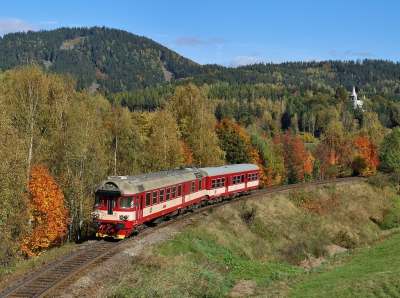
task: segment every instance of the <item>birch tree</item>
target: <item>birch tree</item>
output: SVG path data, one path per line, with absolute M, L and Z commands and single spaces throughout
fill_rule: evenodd
M 31 167 L 34 161 L 40 159 L 44 148 L 44 140 L 47 130 L 44 117 L 45 111 L 49 111 L 48 98 L 48 94 L 49 88 L 46 77 L 37 65 L 30 65 L 16 68 L 5 73 L 5 82 L 2 89 L 8 110 L 14 126 L 21 140 L 24 140 L 24 144 L 26 157 L 26 182 L 28 187 Z
M 25 193 L 26 189 L 26 154 L 25 139 L 20 137 L 17 130 L 12 126 L 11 115 L 8 105 L 6 105 L 6 93 L 2 92 L 4 85 L 4 76 L 0 72 L 0 156 L 1 160 L 0 165 L 0 179 L 1 183 L 0 192 L 0 256 L 0 264 L 5 267 L 11 266 L 14 260 L 18 257 L 22 241 L 27 231 L 28 223 L 27 202 Z
M 208 104 L 206 96 L 193 84 L 190 84 L 186 87 L 178 87 L 175 91 L 169 102 L 172 112 L 176 120 L 184 142 L 193 150 L 193 156 L 197 166 L 202 167 L 220 164 L 224 164 L 224 152 L 218 147 L 218 138 L 214 129 L 216 121 L 213 111 Z
M 145 158 L 148 169 L 148 171 L 156 171 L 172 169 L 181 165 L 182 165 L 183 153 L 183 147 L 181 141 L 181 135 L 175 119 L 170 111 L 163 109 L 152 114 L 148 138 L 146 144 L 146 149 L 147 147 Z

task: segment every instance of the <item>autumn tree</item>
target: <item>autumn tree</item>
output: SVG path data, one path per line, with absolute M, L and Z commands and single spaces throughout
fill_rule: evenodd
M 364 113 L 363 111 L 360 133 L 362 134 L 369 138 L 375 144 L 379 144 L 382 142 L 383 138 L 386 133 L 386 129 L 380 123 L 378 118 L 378 114 L 373 112 L 365 111 Z
M 227 162 L 231 164 L 249 163 L 258 164 L 259 157 L 257 152 L 250 142 L 250 138 L 245 129 L 241 127 L 237 124 L 230 121 L 230 120 L 226 118 L 219 122 L 218 122 L 215 129 L 219 139 L 220 148 L 225 152 Z
M 385 172 L 396 172 L 400 171 L 400 127 L 395 127 L 390 133 L 385 136 L 381 144 L 380 149 L 379 157 L 380 169 Z
M 38 65 L 30 65 L 16 68 L 5 73 L 1 91 L 4 95 L 13 124 L 16 130 L 18 130 L 20 139 L 24 141 L 27 162 L 26 167 L 26 181 L 29 181 L 31 166 L 35 160 L 40 159 L 45 149 L 44 145 L 45 137 L 47 130 L 45 117 L 50 109 L 48 100 L 49 92 L 49 85 L 46 76 Z
M 284 161 L 283 157 L 281 153 L 281 147 L 278 145 L 273 143 L 271 139 L 253 132 L 254 133 L 250 133 L 251 142 L 253 146 L 257 151 L 259 156 L 260 178 L 260 185 L 264 187 L 269 187 L 279 185 L 285 175 Z
M 207 98 L 196 86 L 190 83 L 185 87 L 178 87 L 170 99 L 167 108 L 171 110 L 178 125 L 179 130 L 186 145 L 191 148 L 196 165 L 202 167 L 216 165 L 224 163 L 224 152 L 218 147 L 218 138 L 214 130 L 216 121 L 214 114 L 214 110 L 211 108 Z
M 176 122 L 171 112 L 165 109 L 151 114 L 149 132 L 145 146 L 147 149 L 144 153 L 144 158 L 146 166 L 146 172 L 151 172 L 172 169 L 181 165 L 182 165 L 183 150 L 180 133 Z
M 0 192 L 0 255 L 0 263 L 5 267 L 11 266 L 13 262 L 19 255 L 21 245 L 26 232 L 28 216 L 27 211 L 27 203 L 26 196 L 22 195 L 26 192 L 26 171 L 27 165 L 25 141 L 13 127 L 8 105 L 6 104 L 5 93 L 0 92 L 0 155 L 1 159 L 0 166 L 0 179 L 1 183 Z M 0 71 L 0 89 L 3 83 L 3 76 Z
M 354 141 L 354 145 L 357 150 L 358 154 L 353 163 L 353 167 L 356 172 L 361 176 L 367 176 L 375 174 L 379 163 L 378 158 L 377 149 L 373 142 L 364 136 L 358 136 Z
M 114 150 L 108 146 L 111 141 L 107 143 L 106 131 L 104 124 L 110 110 L 108 101 L 104 99 L 101 95 L 91 96 L 87 92 L 79 93 L 74 92 L 69 94 L 67 86 L 59 86 L 61 93 L 59 97 L 65 97 L 68 104 L 60 106 L 57 112 L 58 116 L 54 123 L 50 152 L 47 159 L 51 173 L 56 176 L 64 193 L 66 205 L 69 211 L 70 223 L 69 221 L 70 240 L 77 240 L 83 238 L 88 231 L 88 225 L 91 220 L 90 213 L 93 203 L 93 187 L 106 176 L 113 174 L 113 164 Z
M 292 129 L 290 127 L 285 134 L 281 136 L 274 138 L 274 143 L 280 145 L 284 161 L 284 165 L 286 173 L 286 178 L 288 183 L 295 183 L 311 179 L 311 174 L 313 170 L 312 161 L 312 156 L 310 152 L 306 150 L 302 141 L 300 138 L 296 137 Z
M 103 108 L 107 116 L 103 123 L 105 130 L 105 140 L 112 153 L 113 158 L 111 167 L 113 175 L 126 175 L 135 173 L 140 170 L 140 153 L 142 144 L 138 130 L 135 126 L 131 113 L 128 108 L 117 105 L 111 105 L 105 104 Z
M 332 130 L 327 132 L 323 140 L 317 146 L 315 155 L 318 159 L 320 163 L 321 167 L 321 176 L 320 178 L 324 179 L 335 178 L 341 176 L 348 176 L 352 173 L 351 164 L 353 157 L 353 150 L 352 141 L 348 139 L 343 135 Z
M 64 196 L 61 190 L 56 183 L 46 167 L 42 165 L 35 165 L 31 172 L 31 176 L 29 182 L 29 193 L 28 197 L 29 203 L 28 208 L 30 215 L 30 222 L 31 228 L 29 234 L 24 240 L 22 249 L 28 256 L 37 255 L 61 244 L 63 239 L 68 233 L 68 221 L 69 223 L 68 211 L 64 203 Z
M 182 139 L 181 141 L 181 146 L 183 151 L 182 154 L 182 166 L 190 165 L 194 165 L 195 163 L 195 161 L 193 155 L 193 150 L 188 146 L 186 144 Z

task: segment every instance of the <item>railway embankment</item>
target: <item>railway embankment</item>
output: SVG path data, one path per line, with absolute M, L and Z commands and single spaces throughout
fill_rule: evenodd
M 179 220 L 173 220 L 171 224 L 148 231 L 128 240 L 113 257 L 91 269 L 76 276 L 74 282 L 59 295 L 65 297 L 85 296 L 90 297 L 241 297 L 288 297 L 308 280 L 351 264 L 362 253 L 376 247 L 376 243 L 385 241 L 397 232 L 399 221 L 400 197 L 396 188 L 397 176 L 392 177 L 375 177 L 366 181 L 339 182 L 334 184 L 260 192 L 231 203 L 190 214 Z M 353 273 L 354 286 L 353 293 L 357 293 L 357 277 Z M 391 276 L 390 272 L 380 272 L 380 278 Z
M 370 178 L 369 183 L 362 181 L 340 182 L 336 184 L 311 186 L 304 188 L 281 189 L 277 192 L 268 191 L 245 197 L 238 201 L 188 216 L 184 225 L 176 226 L 172 225 L 156 231 L 143 238 L 134 240 L 118 257 L 124 262 L 116 262 L 115 270 L 106 267 L 102 286 L 94 278 L 99 272 L 93 274 L 93 278 L 87 275 L 80 281 L 81 289 L 74 294 L 90 291 L 104 297 L 152 297 L 156 296 L 175 297 L 242 297 L 246 295 L 250 297 L 286 297 L 298 285 L 315 275 L 331 271 L 351 262 L 360 253 L 373 247 L 383 239 L 388 238 L 397 231 L 400 198 L 396 189 L 397 177 L 378 177 Z

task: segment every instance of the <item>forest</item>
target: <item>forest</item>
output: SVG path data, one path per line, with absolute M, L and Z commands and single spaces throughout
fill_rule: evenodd
M 49 50 L 7 59 L 2 56 L 0 76 L 0 155 L 2 159 L 0 166 L 0 210 L 1 264 L 6 267 L 11 266 L 17 259 L 40 255 L 54 247 L 85 238 L 92 232 L 89 226 L 95 185 L 110 175 L 127 175 L 164 170 L 186 165 L 201 167 L 239 163 L 253 163 L 260 167 L 261 188 L 286 184 L 350 176 L 370 176 L 378 172 L 395 172 L 400 170 L 400 105 L 399 101 L 400 65 L 387 61 L 335 61 L 257 65 L 229 69 L 214 65 L 200 66 L 183 59 L 166 50 L 158 52 L 156 61 L 152 59 L 152 49 L 148 49 L 147 60 L 140 56 L 142 68 L 152 72 L 163 64 L 176 74 L 169 80 L 165 80 L 165 75 L 160 69 L 160 76 L 150 75 L 156 82 L 149 82 L 146 74 L 142 73 L 139 85 L 122 83 L 126 88 L 114 88 L 110 80 L 100 86 L 103 77 L 111 78 L 112 71 L 105 75 L 106 64 L 76 63 L 95 72 L 76 70 L 73 58 L 65 58 L 67 68 L 55 68 L 58 62 L 52 57 L 68 53 Z M 75 29 L 56 29 L 57 42 L 67 47 L 65 40 L 81 41 L 80 48 L 89 47 L 84 38 L 77 40 L 79 34 L 95 36 L 98 32 L 117 40 L 118 33 L 128 35 L 127 45 L 132 35 L 108 28 Z M 5 35 L 0 43 L 0 51 L 6 51 L 6 44 L 29 48 L 30 43 L 48 45 L 43 38 L 56 32 L 29 32 Z M 349 98 L 353 85 L 362 104 L 356 107 Z M 151 43 L 146 38 L 136 41 L 142 48 L 141 56 Z M 101 50 L 82 51 L 74 51 L 88 56 L 100 54 Z M 92 91 L 84 82 L 98 85 L 97 91 Z M 50 61 L 53 66 L 45 67 L 41 60 Z M 116 71 L 116 77 L 125 78 L 125 73 Z M 122 42 L 116 48 L 126 48 Z M 123 71 L 134 71 L 128 67 Z

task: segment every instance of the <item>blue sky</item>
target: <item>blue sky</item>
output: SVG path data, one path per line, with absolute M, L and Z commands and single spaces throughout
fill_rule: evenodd
M 29 0 L 3 1 L 0 11 L 0 36 L 12 32 L 32 30 L 52 30 L 60 27 L 103 26 L 123 30 L 152 39 L 183 56 L 201 64 L 218 64 L 231 67 L 262 62 L 272 62 L 277 63 L 290 61 L 380 59 L 400 62 L 400 23 L 399 18 L 400 0 L 241 0 L 130 0 L 96 0 L 71 0 L 67 1 Z

